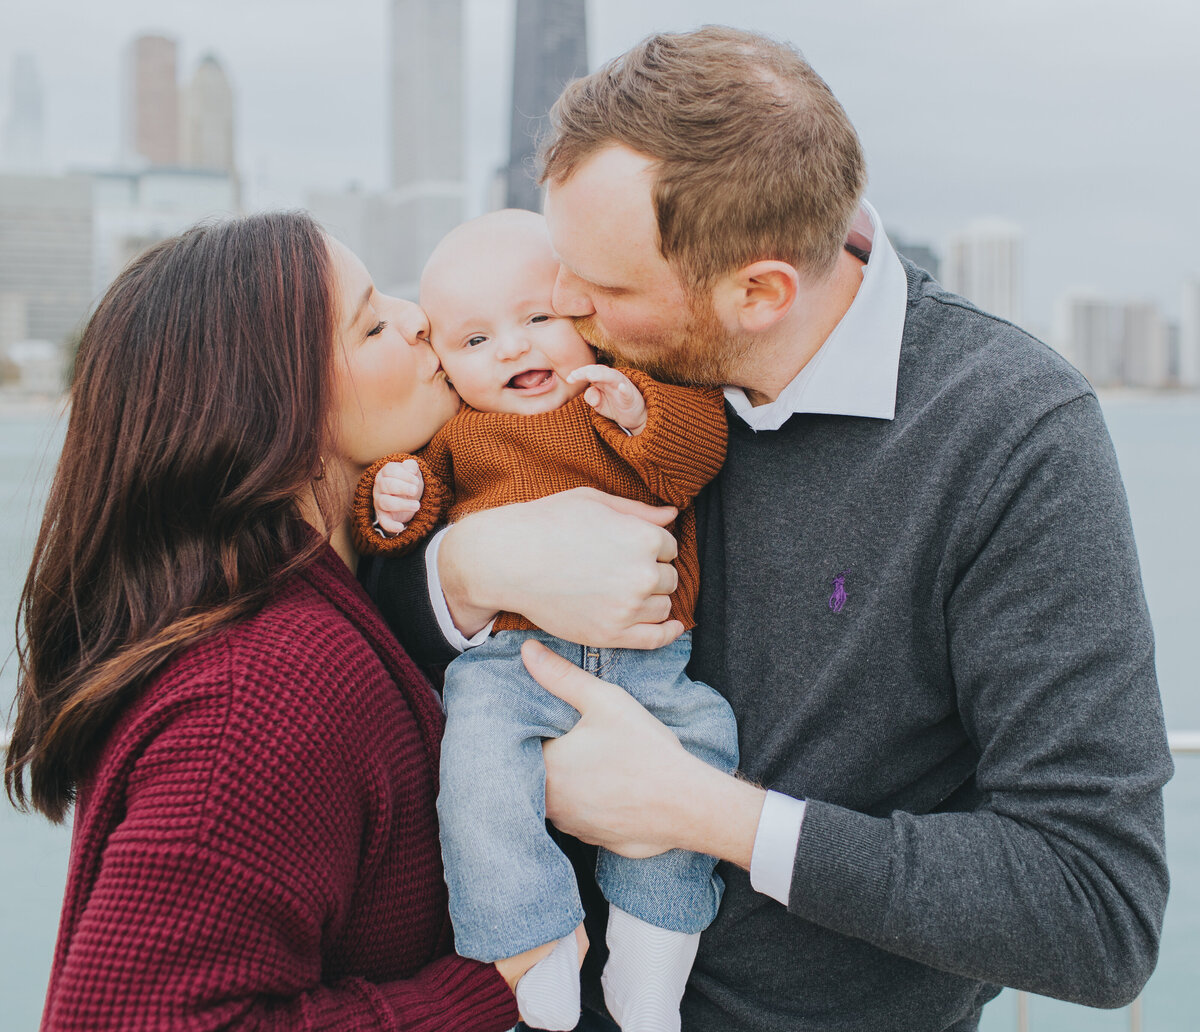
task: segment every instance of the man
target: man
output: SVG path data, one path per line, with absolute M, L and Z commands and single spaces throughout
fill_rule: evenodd
M 1154 673 L 1153 644 L 1122 486 L 1096 399 L 1085 380 L 1036 340 L 950 294 L 892 251 L 877 214 L 860 200 L 865 177 L 857 136 L 827 87 L 791 48 L 748 33 L 710 27 L 687 35 L 654 37 L 563 92 L 546 152 L 547 216 L 562 267 L 554 303 L 595 344 L 662 377 L 725 385 L 732 417 L 726 469 L 696 503 L 703 583 L 690 673 L 724 693 L 738 717 L 743 780 L 697 765 L 623 695 L 531 648 L 525 658 L 534 675 L 584 713 L 575 730 L 546 748 L 550 818 L 576 836 L 636 855 L 679 846 L 719 855 L 727 890 L 717 922 L 704 934 L 683 1007 L 683 1029 L 969 1030 L 1002 984 L 1102 1007 L 1129 1003 L 1153 970 L 1167 890 L 1160 790 L 1172 771 Z M 439 610 L 445 635 L 463 645 L 498 610 L 516 611 L 570 641 L 651 647 L 676 635 L 664 600 L 674 585 L 671 538 L 655 524 L 673 516 L 574 492 L 461 522 L 430 549 L 431 604 L 403 570 L 376 571 L 375 595 L 400 624 L 419 606 Z

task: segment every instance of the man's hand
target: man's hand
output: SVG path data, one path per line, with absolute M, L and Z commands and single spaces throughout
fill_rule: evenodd
M 645 401 L 635 385 L 624 374 L 609 366 L 594 364 L 577 368 L 566 377 L 566 382 L 573 383 L 585 380 L 591 384 L 584 393 L 585 401 L 602 415 L 615 422 L 634 436 L 639 435 L 647 425 L 648 411 Z
M 394 536 L 402 532 L 419 509 L 424 489 L 423 478 L 416 460 L 411 458 L 400 462 L 389 462 L 381 468 L 375 478 L 372 495 L 376 518 L 380 527 L 386 534 Z
M 677 847 L 724 858 L 748 870 L 765 791 L 705 764 L 682 748 L 676 736 L 621 688 L 596 678 L 534 641 L 526 641 L 522 648 L 522 660 L 537 682 L 580 712 L 580 721 L 564 736 L 544 743 L 547 815 L 561 831 L 629 857 L 646 857 Z
M 468 637 L 483 627 L 498 611 L 516 612 L 555 636 L 603 647 L 658 648 L 674 640 L 684 630 L 680 621 L 670 619 L 670 596 L 679 581 L 672 563 L 678 550 L 674 537 L 663 528 L 678 515 L 673 507 L 654 507 L 580 487 L 531 502 L 505 506 L 469 516 L 448 528 L 438 555 L 439 577 L 455 625 Z

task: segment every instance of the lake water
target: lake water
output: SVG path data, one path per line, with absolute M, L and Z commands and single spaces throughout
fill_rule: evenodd
M 1102 399 L 1127 486 L 1158 647 L 1158 670 L 1169 729 L 1200 729 L 1200 679 L 1196 638 L 1200 622 L 1200 433 L 1200 395 L 1114 395 Z M 0 800 L 0 1026 L 13 1032 L 37 1027 L 53 947 L 69 846 L 69 830 L 16 812 Z M 1200 755 L 1177 756 L 1177 775 L 1167 788 L 1168 847 L 1173 881 L 1160 964 L 1144 995 L 1144 1032 L 1195 1032 L 1200 1023 Z M 6 407 L 0 402 L 0 632 L 5 642 L 0 655 L 9 659 L 0 675 L 0 712 L 7 714 L 15 683 L 10 643 L 17 601 L 37 529 L 41 501 L 62 429 L 50 407 Z M 1032 997 L 1029 1007 L 1030 1027 L 1037 1032 L 1103 1032 L 1129 1029 L 1128 1011 L 1102 1012 Z M 1006 992 L 985 1011 L 983 1032 L 1010 1032 L 1017 1027 L 1015 995 Z

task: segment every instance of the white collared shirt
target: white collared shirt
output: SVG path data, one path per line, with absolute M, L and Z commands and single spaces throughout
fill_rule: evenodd
M 821 347 L 772 402 L 754 407 L 741 388 L 727 387 L 723 393 L 734 412 L 754 431 L 777 430 L 794 413 L 815 413 L 890 419 L 894 418 L 899 357 L 907 297 L 906 275 L 874 209 L 864 200 L 851 232 L 855 238 L 863 238 L 871 257 L 862 270 L 863 279 L 852 304 Z
M 907 276 L 874 208 L 864 200 L 850 232 L 870 255 L 862 271 L 863 280 L 852 303 L 822 346 L 771 403 L 753 407 L 742 388 L 725 387 L 724 396 L 736 415 L 756 432 L 777 430 L 795 413 L 816 413 L 892 420 L 895 410 L 900 351 L 907 300 Z M 793 867 L 805 810 L 805 802 L 769 790 L 761 813 L 752 853 L 750 874 L 752 887 L 787 906 Z M 427 574 L 431 600 L 441 629 L 449 643 L 461 652 L 487 639 L 491 624 L 469 640 L 453 625 L 437 574 L 437 556 L 443 530 L 435 536 L 426 552 Z

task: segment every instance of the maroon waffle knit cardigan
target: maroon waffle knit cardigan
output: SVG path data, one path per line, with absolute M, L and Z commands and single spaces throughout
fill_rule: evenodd
M 454 955 L 437 836 L 435 804 L 441 712 L 435 696 L 336 554 L 329 549 L 258 615 L 192 647 L 171 663 L 122 714 L 78 796 L 68 881 L 43 1024 L 46 1030 L 223 1029 L 502 1030 L 517 1023 L 516 1001 L 494 968 Z

